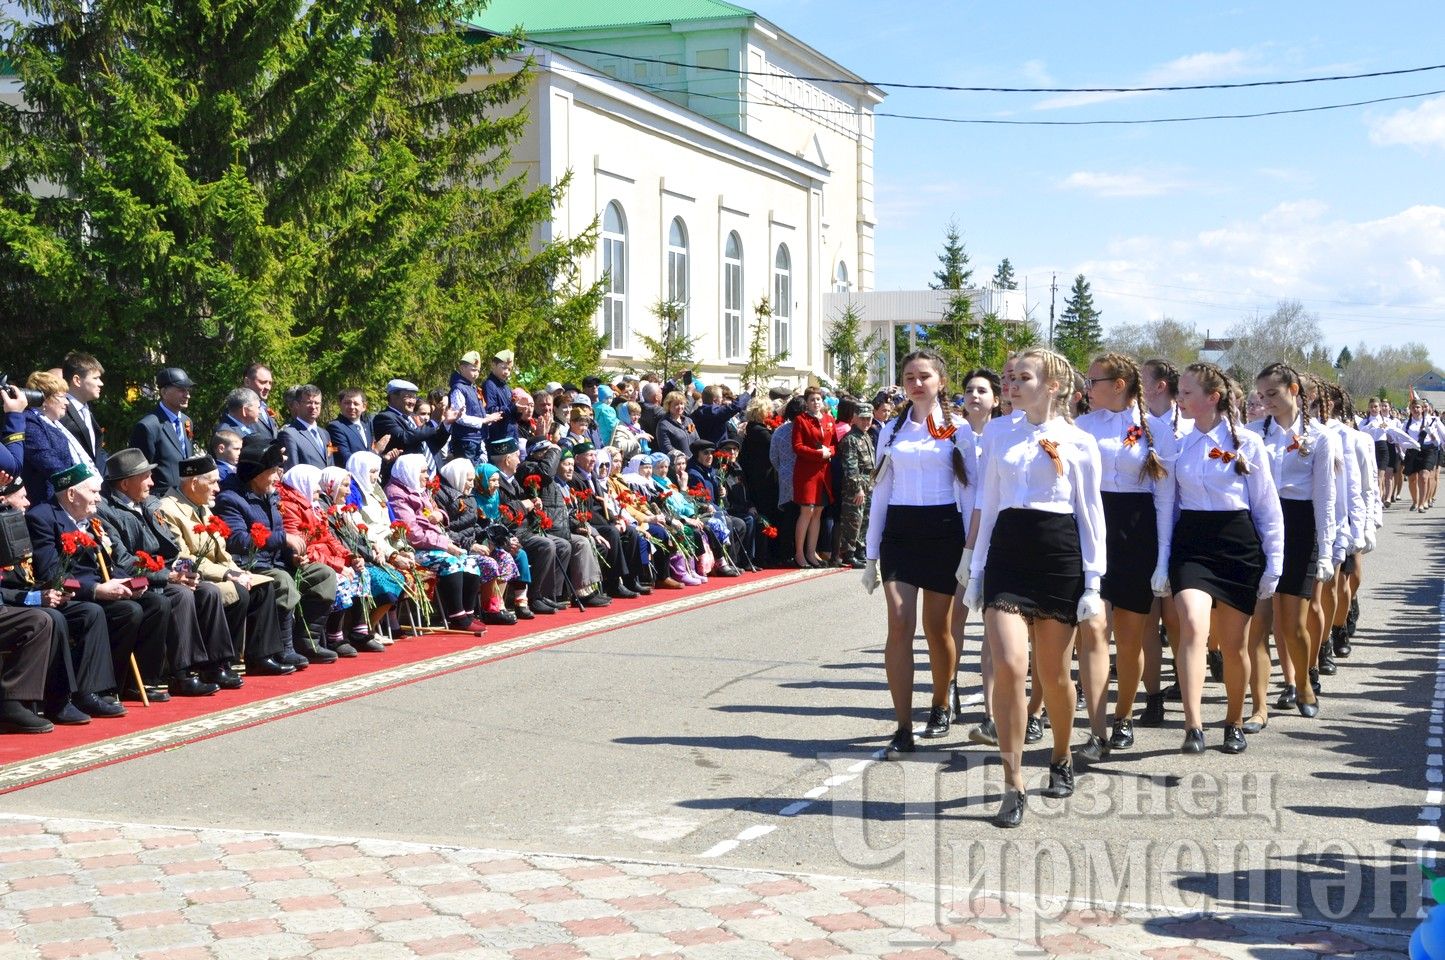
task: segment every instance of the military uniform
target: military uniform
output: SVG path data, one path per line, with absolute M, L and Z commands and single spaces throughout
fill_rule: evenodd
M 851 429 L 839 442 L 838 447 L 842 484 L 839 496 L 839 551 L 835 561 L 846 561 L 862 554 L 869 506 L 868 500 L 872 487 L 872 473 L 875 454 L 873 441 L 867 432 Z M 859 492 L 865 495 L 862 504 L 854 503 Z

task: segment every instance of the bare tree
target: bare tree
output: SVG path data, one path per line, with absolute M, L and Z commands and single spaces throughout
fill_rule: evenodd
M 1122 324 L 1113 328 L 1105 335 L 1103 349 L 1128 355 L 1141 361 L 1158 357 L 1169 359 L 1181 367 L 1196 360 L 1205 338 L 1194 326 L 1165 316 L 1157 320 L 1138 324 Z
M 1282 361 L 1302 369 L 1313 369 L 1312 362 L 1324 356 L 1326 369 L 1313 371 L 1333 378 L 1333 373 L 1324 344 L 1324 339 L 1317 315 L 1307 312 L 1299 301 L 1280 301 L 1269 315 L 1257 314 L 1237 324 L 1228 331 L 1227 337 L 1234 341 L 1227 353 L 1223 366 L 1248 383 L 1268 364 Z

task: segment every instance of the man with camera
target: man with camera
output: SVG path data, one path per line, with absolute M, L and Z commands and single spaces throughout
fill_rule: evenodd
M 24 414 L 30 404 L 28 395 L 9 383 L 7 377 L 0 375 L 0 414 L 4 414 L 0 426 L 0 470 L 14 478 L 21 478 L 24 459 L 25 422 Z

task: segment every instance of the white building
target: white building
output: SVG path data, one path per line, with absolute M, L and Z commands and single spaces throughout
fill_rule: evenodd
M 512 154 L 535 183 L 554 183 L 570 172 L 573 180 L 551 226 L 556 235 L 575 236 L 600 217 L 602 231 L 593 262 L 582 265 L 584 283 L 607 277 L 607 293 L 596 323 L 607 340 L 603 363 L 620 369 L 640 362 L 647 352 L 637 334 L 660 335 L 652 308 L 664 300 L 685 303 L 687 335 L 695 336 L 703 379 L 735 381 L 746 355 L 757 304 L 766 297 L 771 303 L 770 348 L 789 353 L 775 381 L 798 384 L 823 371 L 824 294 L 868 290 L 873 284 L 873 111 L 884 93 L 749 10 L 718 0 L 637 0 L 617 5 L 585 0 L 493 0 L 473 25 L 503 34 L 519 24 L 526 30 L 536 63 L 527 132 Z M 802 77 L 837 78 L 845 83 L 812 82 Z

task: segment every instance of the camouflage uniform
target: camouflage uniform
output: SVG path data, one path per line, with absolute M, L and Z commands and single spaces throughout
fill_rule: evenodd
M 862 553 L 869 507 L 868 498 L 871 493 L 874 462 L 874 445 L 868 433 L 852 428 L 838 443 L 838 454 L 840 458 L 842 483 L 839 499 L 839 557 L 845 560 Z M 854 498 L 861 491 L 865 496 L 863 504 L 854 504 Z

